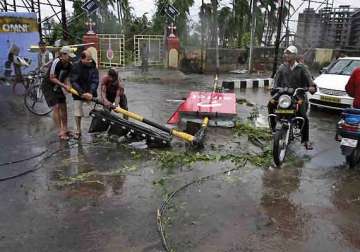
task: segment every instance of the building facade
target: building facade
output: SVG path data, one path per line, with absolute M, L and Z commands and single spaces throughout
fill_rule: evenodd
M 351 44 L 355 44 L 360 45 L 358 40 L 360 32 L 360 14 L 358 10 L 350 7 L 349 5 L 343 5 L 336 8 L 322 8 L 318 13 L 313 9 L 306 9 L 303 13 L 299 14 L 296 37 L 296 45 L 302 48 L 347 48 L 351 46 Z
M 354 13 L 351 18 L 351 25 L 349 37 L 349 41 L 348 45 L 349 49 L 359 49 L 360 47 L 360 10 Z

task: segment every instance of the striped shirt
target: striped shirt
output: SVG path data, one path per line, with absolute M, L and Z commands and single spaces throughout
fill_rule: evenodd
M 65 64 L 59 59 L 61 58 L 56 58 L 52 63 L 50 68 L 49 69 L 49 75 L 48 73 L 49 79 L 51 75 L 55 75 L 55 78 L 59 80 L 60 82 L 64 82 L 66 78 L 68 78 L 70 74 L 72 68 L 72 64 L 71 63 L 67 63 Z

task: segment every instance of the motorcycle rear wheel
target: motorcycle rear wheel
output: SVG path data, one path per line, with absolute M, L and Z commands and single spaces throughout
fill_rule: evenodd
M 349 166 L 350 169 L 352 169 L 358 164 L 360 157 L 360 152 L 359 147 L 358 147 L 353 150 L 353 151 L 350 155 L 346 156 L 346 161 Z
M 280 166 L 284 160 L 286 155 L 287 147 L 286 137 L 287 133 L 287 129 L 282 128 L 275 133 L 273 137 L 273 148 L 272 152 L 273 156 L 273 160 L 276 166 Z

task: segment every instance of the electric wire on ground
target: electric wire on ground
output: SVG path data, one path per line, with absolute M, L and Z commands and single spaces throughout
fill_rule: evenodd
M 242 168 L 246 165 L 248 160 L 246 158 L 243 163 L 235 168 L 209 175 L 192 181 L 184 185 L 170 194 L 169 195 L 161 204 L 159 208 L 157 210 L 157 222 L 158 230 L 160 234 L 163 246 L 165 250 L 169 252 L 172 251 L 169 247 L 166 240 L 165 230 L 162 222 L 162 218 L 165 213 L 167 209 L 167 207 L 171 200 L 181 191 L 194 184 L 203 182 L 211 178 L 217 177 L 217 176 L 229 173 L 230 172 L 241 169 Z

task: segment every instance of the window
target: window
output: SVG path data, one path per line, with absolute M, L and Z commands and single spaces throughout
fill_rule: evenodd
M 360 67 L 360 60 L 353 60 L 347 59 L 345 60 L 339 60 L 328 69 L 327 73 L 330 74 L 351 75 L 352 71 L 357 67 Z
M 346 66 L 341 72 L 341 74 L 346 75 L 351 75 L 351 74 L 356 67 L 360 67 L 360 60 L 352 60 L 354 61 L 350 61 L 352 62 Z

